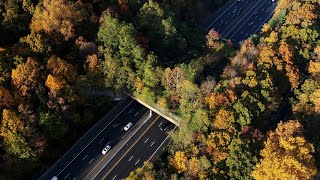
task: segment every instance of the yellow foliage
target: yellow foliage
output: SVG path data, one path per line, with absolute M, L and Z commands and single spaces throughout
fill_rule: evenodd
M 285 123 L 280 122 L 275 132 L 270 132 L 264 148 L 261 152 L 261 156 L 263 157 L 257 165 L 252 173 L 253 177 L 258 180 L 263 180 L 276 179 L 281 180 L 286 179 L 291 180 L 310 179 L 316 174 L 317 170 L 314 157 L 311 155 L 314 151 L 313 145 L 305 140 L 302 133 L 303 126 L 297 121 L 292 120 Z
M 197 178 L 200 171 L 200 163 L 198 159 L 194 157 L 193 157 L 189 160 L 188 165 L 188 174 L 189 174 L 193 177 Z
M 8 135 L 8 131 L 10 131 L 14 133 L 20 132 L 24 130 L 24 123 L 18 115 L 13 111 L 6 109 L 4 109 L 2 115 L 1 131 L 1 135 L 4 137 L 6 137 Z
M 20 64 L 16 67 L 18 68 L 12 70 L 12 72 L 11 76 L 13 85 L 18 89 L 23 96 L 28 95 L 28 92 L 36 87 L 39 80 L 40 70 L 39 63 L 34 60 L 30 58 L 28 58 L 26 63 Z
M 170 165 L 174 168 L 177 173 L 181 173 L 187 170 L 186 164 L 187 162 L 187 158 L 184 152 L 180 151 L 176 151 L 174 157 L 169 159 L 169 161 Z
M 314 76 L 318 75 L 320 72 L 320 62 L 310 61 L 308 69 L 308 72 L 312 74 Z
M 64 79 L 69 82 L 73 82 L 76 80 L 77 76 L 77 72 L 73 65 L 70 64 L 60 58 L 55 56 L 51 56 L 47 63 L 47 68 L 51 71 L 53 75 L 62 79 Z
M 206 141 L 206 152 L 210 155 L 212 160 L 217 163 L 224 160 L 229 156 L 229 152 L 228 147 L 231 141 L 231 137 L 229 133 L 221 131 L 216 131 L 210 133 Z
M 264 40 L 264 42 L 272 44 L 273 43 L 277 42 L 278 40 L 278 36 L 277 32 L 273 31 L 272 31 L 269 36 L 270 37 L 266 37 Z
M 226 130 L 232 134 L 236 133 L 234 132 L 236 131 L 233 123 L 235 122 L 234 115 L 235 114 L 231 111 L 223 109 L 220 109 L 217 114 L 213 123 L 213 127 L 216 129 L 222 130 Z
M 143 81 L 139 78 L 141 77 L 136 77 L 134 85 L 135 89 L 136 92 L 140 94 L 141 94 L 142 91 L 144 87 L 145 87 Z
M 52 76 L 54 75 L 49 74 L 45 83 L 46 85 L 51 91 L 56 92 L 57 92 L 61 90 L 66 86 L 66 82 L 62 79 L 58 77 Z

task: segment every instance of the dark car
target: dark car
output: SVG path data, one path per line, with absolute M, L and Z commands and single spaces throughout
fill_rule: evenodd
M 172 123 L 170 121 L 166 121 L 165 123 L 160 126 L 160 130 L 162 130 L 162 131 L 167 129 L 167 127 Z

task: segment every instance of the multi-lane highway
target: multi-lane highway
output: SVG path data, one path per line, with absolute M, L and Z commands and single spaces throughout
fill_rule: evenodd
M 261 28 L 263 24 L 267 22 L 271 17 L 273 13 L 276 6 L 276 1 L 272 3 L 272 0 L 229 0 L 229 2 L 217 12 L 214 18 L 210 24 L 205 28 L 208 30 L 212 28 L 219 32 L 223 39 L 230 39 L 234 42 L 237 43 L 248 38 L 253 34 L 257 33 Z
M 137 136 L 131 141 L 127 144 L 128 148 L 118 153 L 117 157 L 113 159 L 113 161 L 107 165 L 103 169 L 95 179 L 104 179 L 108 180 L 123 179 L 129 175 L 129 173 L 139 167 L 143 166 L 144 161 L 149 161 L 154 155 L 162 150 L 170 141 L 169 135 L 171 131 L 177 127 L 174 124 L 170 123 L 170 125 L 162 130 L 161 129 L 166 122 L 169 122 L 163 118 L 158 116 L 156 120 L 151 123 L 148 127 L 148 130 Z
M 116 107 L 117 111 L 112 111 L 113 115 L 105 117 L 101 120 L 91 129 L 62 157 L 39 179 L 51 179 L 54 175 L 60 179 L 70 180 L 81 179 L 96 179 L 109 178 L 111 175 L 113 179 L 124 178 L 128 176 L 131 171 L 138 167 L 141 167 L 144 161 L 150 160 L 152 156 L 158 152 L 169 143 L 169 131 L 176 127 L 173 124 L 156 114 L 151 112 L 137 101 L 134 101 L 130 98 L 126 98 Z M 123 127 L 129 122 L 133 122 L 133 126 L 126 132 Z M 102 149 L 108 145 L 112 147 L 106 154 L 102 154 Z M 130 161 L 134 162 L 134 164 L 130 164 Z M 127 164 L 128 156 L 130 157 Z M 165 129 L 163 125 L 167 125 Z

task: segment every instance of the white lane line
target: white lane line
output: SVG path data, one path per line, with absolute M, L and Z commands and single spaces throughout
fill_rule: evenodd
M 63 178 L 65 179 L 71 174 L 69 173 Z
M 231 29 L 229 27 L 230 27 L 230 25 L 227 27 L 225 28 L 228 29 L 230 29 L 230 30 L 226 33 L 225 32 L 223 36 L 222 34 L 220 35 L 224 37 L 222 38 L 226 38 L 237 26 L 247 15 L 251 13 L 250 17 L 249 15 L 249 18 L 246 19 L 244 23 L 243 21 L 241 28 L 245 23 L 245 22 L 249 20 L 252 15 L 253 17 L 252 9 L 253 11 L 256 7 L 257 5 L 258 7 L 258 9 L 265 4 L 263 2 L 266 0 L 262 0 L 262 2 L 260 5 L 261 0 L 260 0 L 249 10 L 248 10 L 246 14 L 241 17 L 243 18 L 240 18 L 237 22 Z
M 143 142 L 145 143 L 150 139 L 148 138 Z
M 275 10 L 272 11 L 272 12 L 264 21 L 257 29 L 253 34 L 257 34 L 256 33 L 260 28 L 260 27 L 264 25 L 264 24 L 273 14 Z M 239 27 L 237 31 L 230 36 L 230 39 L 232 39 L 236 34 L 243 26 L 244 25 L 245 25 L 248 20 L 249 20 L 251 16 L 243 23 L 244 24 L 240 27 Z M 248 33 L 246 33 L 246 38 L 248 38 Z
M 82 160 L 85 160 L 88 156 L 87 154 Z
M 79 152 L 76 157 L 73 158 L 67 165 L 68 166 L 66 166 L 56 175 L 59 176 L 74 160 L 75 159 L 85 150 L 83 149 L 86 149 L 101 133 L 118 117 L 134 100 L 132 100 L 125 108 L 120 111 L 120 113 L 118 113 L 116 117 L 112 118 L 114 119 L 108 123 L 94 138 Z M 85 136 L 89 131 L 90 133 L 91 129 L 84 135 L 82 136 Z M 95 127 L 94 125 L 92 128 Z M 77 143 L 80 139 L 76 142 Z
M 111 179 L 113 180 L 118 176 L 116 175 Z
M 144 121 L 132 134 L 124 143 L 114 154 L 113 152 L 113 155 L 104 165 L 99 171 L 93 178 L 94 180 L 98 174 L 108 165 L 111 160 L 113 160 L 113 159 L 118 153 L 118 152 L 122 150 L 125 145 L 126 144 L 130 141 L 133 136 L 137 134 L 137 133 L 142 127 L 145 123 L 147 121 Z M 87 174 L 85 178 L 84 178 L 85 180 L 90 173 L 91 175 L 92 170 L 89 174 Z M 149 120 L 151 117 L 146 118 Z M 150 113 L 147 111 L 144 115 L 147 113 Z M 152 123 L 150 124 L 153 124 L 156 120 Z M 98 163 L 99 164 L 101 161 Z
M 105 139 L 103 138 L 98 142 L 100 143 Z
M 77 178 L 75 177 L 72 179 L 75 180 Z
M 134 116 L 136 116 L 140 113 L 138 111 Z
M 153 141 L 153 143 L 149 146 L 152 147 L 155 143 L 155 141 Z
M 268 16 L 269 17 L 265 20 L 264 21 L 258 28 L 254 33 L 255 35 L 256 33 L 265 23 L 265 22 L 269 20 L 269 19 L 273 14 L 275 10 Z
M 129 112 L 129 115 L 133 110 L 132 108 Z
M 88 164 L 91 164 L 94 159 L 93 157 Z
M 139 163 L 140 159 L 136 161 L 135 165 L 137 165 Z
M 161 126 L 163 122 L 162 122 L 157 126 L 160 127 Z
M 113 127 L 115 128 L 120 124 L 118 123 L 114 126 Z
M 133 157 L 132 155 L 131 158 L 127 161 L 131 161 Z
M 171 133 L 172 135 L 172 133 L 177 127 L 176 125 L 175 127 L 170 133 L 170 135 L 169 133 L 165 139 L 155 151 L 147 161 L 148 163 L 156 153 L 161 147 L 164 143 L 170 136 Z M 143 165 L 142 169 L 144 167 Z
M 234 4 L 238 2 L 235 0 L 234 1 L 234 3 L 230 5 L 230 7 L 226 9 L 223 13 L 219 13 L 221 14 L 205 29 L 208 30 L 222 15 L 223 15 L 232 7 L 233 7 Z

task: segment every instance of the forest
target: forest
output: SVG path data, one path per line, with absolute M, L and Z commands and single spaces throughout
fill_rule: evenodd
M 153 163 L 145 163 L 144 167 L 131 172 L 127 180 L 180 179 L 319 179 L 320 157 L 320 125 L 319 121 L 320 109 L 320 43 L 319 39 L 320 27 L 320 0 L 279 0 L 276 10 L 271 20 L 263 26 L 260 32 L 237 45 L 228 40 L 223 40 L 213 28 L 207 33 L 202 26 L 206 18 L 224 4 L 227 0 L 161 0 L 26 0 L 2 0 L 0 4 L 0 115 L 0 179 L 38 178 L 96 122 L 115 105 L 103 92 L 109 89 L 119 91 L 123 90 L 151 105 L 180 118 L 180 127 L 171 137 L 173 141 Z

